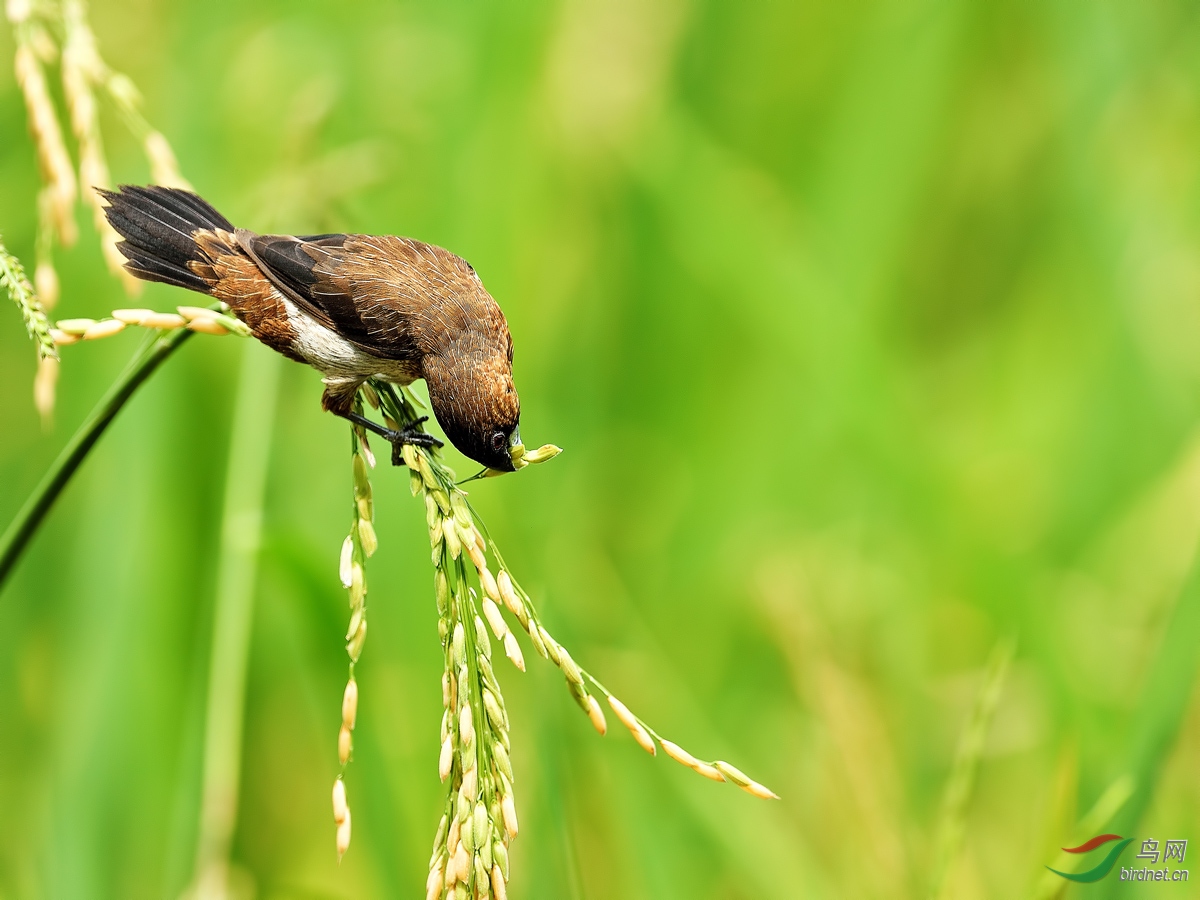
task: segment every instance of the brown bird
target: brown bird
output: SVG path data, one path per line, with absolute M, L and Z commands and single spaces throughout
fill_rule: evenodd
M 441 443 L 414 427 L 395 432 L 353 412 L 355 394 L 365 380 L 375 376 L 404 386 L 421 377 L 426 381 L 433 412 L 449 440 L 466 456 L 493 469 L 513 471 L 512 449 L 519 444 L 519 401 L 510 372 L 514 349 L 505 317 L 468 262 L 446 250 L 408 238 L 356 234 L 262 235 L 235 227 L 201 197 L 176 188 L 126 186 L 103 192 L 108 220 L 124 239 L 117 246 L 127 260 L 125 268 L 138 278 L 180 286 L 222 300 L 261 342 L 290 358 L 316 368 L 324 377 L 323 408 L 388 438 L 392 445 Z

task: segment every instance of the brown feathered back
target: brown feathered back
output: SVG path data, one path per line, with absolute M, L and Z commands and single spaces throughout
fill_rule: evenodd
M 199 197 L 173 188 L 124 186 L 117 192 L 106 192 L 108 218 L 125 239 L 119 246 L 133 275 L 197 290 L 224 301 L 264 344 L 324 372 L 326 409 L 347 415 L 360 383 L 375 375 L 403 384 L 421 376 L 427 380 L 434 412 L 450 440 L 470 457 L 495 467 L 510 468 L 509 443 L 518 440 L 519 401 L 511 378 L 512 341 L 502 312 L 467 261 L 439 247 L 402 237 L 335 234 L 305 236 L 263 235 L 234 227 Z

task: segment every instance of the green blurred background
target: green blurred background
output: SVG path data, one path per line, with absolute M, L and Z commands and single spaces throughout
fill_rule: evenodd
M 731 759 L 784 797 L 768 804 L 644 754 L 616 725 L 600 740 L 549 667 L 527 649 L 528 674 L 504 668 L 521 823 L 509 896 L 536 898 L 1003 898 L 1027 896 L 1200 896 L 1193 885 L 1069 885 L 1045 873 L 1060 847 L 1106 829 L 1141 838 L 1200 840 L 1200 705 L 1192 688 L 1200 639 L 1200 598 L 1184 589 L 1200 526 L 1200 10 L 1186 2 L 815 2 L 243 3 L 95 2 L 91 16 L 105 57 L 133 77 L 193 186 L 237 224 L 260 230 L 400 233 L 443 245 L 470 259 L 509 317 L 527 445 L 553 441 L 568 451 L 551 464 L 475 486 L 472 497 L 557 637 L 636 711 L 695 754 Z M 232 882 L 238 895 L 274 898 L 421 896 L 443 790 L 437 779 L 440 659 L 423 512 L 399 470 L 376 471 L 378 553 L 369 566 L 372 625 L 362 663 L 356 757 L 347 774 L 355 839 L 339 869 L 330 810 L 347 612 L 336 566 L 351 507 L 347 428 L 319 410 L 320 377 L 249 342 L 199 336 L 179 352 L 120 417 L 56 507 L 0 599 L 0 898 L 180 897 L 194 876 L 204 754 L 204 726 L 226 486 L 266 465 L 262 550 L 255 578 Z M 34 354 L 12 306 L 0 318 L 0 520 L 6 523 L 141 339 L 133 334 L 65 349 L 55 427 L 44 433 L 30 401 Z M 32 265 L 38 174 L 6 29 L 0 29 L 0 228 L 10 248 Z M 131 302 L 104 269 L 88 213 L 77 246 L 57 255 L 64 291 L 56 316 L 96 316 Z M 994 647 L 1017 646 L 987 731 L 968 725 Z M 149 180 L 141 150 L 106 108 L 105 139 L 117 182 Z M 153 284 L 137 303 L 167 310 L 193 296 Z M 238 402 L 252 427 L 229 465 Z M 946 811 L 952 772 L 971 789 Z

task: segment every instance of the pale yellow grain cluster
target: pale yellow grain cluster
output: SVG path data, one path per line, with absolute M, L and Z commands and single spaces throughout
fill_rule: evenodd
M 111 186 L 99 120 L 97 94 L 107 97 L 143 148 L 155 183 L 187 188 L 167 139 L 145 121 L 137 88 L 128 77 L 112 70 L 102 58 L 88 21 L 86 0 L 6 0 L 5 12 L 14 36 L 14 73 L 25 102 L 30 135 L 35 145 L 42 183 L 37 202 L 37 229 L 34 302 L 43 313 L 56 305 L 61 288 L 53 256 L 54 243 L 71 246 L 77 238 L 75 203 L 80 196 L 91 209 L 107 265 L 132 294 L 140 289 L 140 282 L 124 269 L 124 259 L 116 247 L 119 237 L 108 223 L 95 188 Z M 34 386 L 34 402 L 46 422 L 53 411 L 59 363 L 52 338 L 44 342 L 39 341 L 39 366 Z M 78 177 L 66 142 L 63 121 L 49 86 L 49 71 L 58 64 L 66 110 L 79 155 Z M 215 335 L 238 330 L 203 318 L 187 327 Z M 91 339 L 121 330 L 110 324 L 86 336 Z M 59 332 L 65 344 L 85 337 Z
M 529 465 L 542 463 L 553 459 L 562 452 L 562 448 L 552 444 L 546 444 L 532 451 L 526 450 L 523 444 L 517 443 L 510 451 L 512 461 L 515 469 L 519 470 Z M 482 473 L 487 477 L 497 477 L 508 473 L 504 471 L 488 468 Z
M 411 490 L 424 498 L 434 571 L 434 587 L 444 659 L 442 686 L 443 712 L 440 734 L 439 777 L 448 786 L 445 807 L 434 842 L 427 881 L 428 899 L 506 898 L 509 873 L 509 846 L 519 832 L 510 749 L 509 719 L 493 663 L 493 636 L 516 667 L 525 668 L 520 648 L 499 610 L 499 591 L 486 566 L 486 545 L 462 492 L 454 483 L 453 475 L 432 452 L 405 444 L 400 453 L 410 472 Z M 380 385 L 374 400 L 382 396 L 385 422 L 396 430 L 416 417 L 408 407 L 403 411 L 391 387 Z M 470 582 L 474 573 L 479 590 Z
M 660 745 L 668 756 L 700 774 L 717 781 L 728 781 L 759 797 L 774 798 L 776 794 L 724 761 L 702 761 L 659 735 L 576 662 L 568 650 L 553 637 L 541 621 L 532 600 L 515 579 L 470 504 L 467 495 L 436 451 L 405 443 L 398 454 L 408 469 L 411 492 L 424 500 L 434 574 L 434 590 L 445 662 L 442 683 L 443 712 L 440 732 L 439 775 L 449 791 L 428 867 L 427 900 L 477 900 L 506 897 L 509 846 L 518 833 L 508 716 L 492 663 L 494 641 L 520 671 L 526 668 L 515 626 L 526 633 L 536 652 L 559 668 L 574 699 L 601 735 L 608 730 L 600 695 L 639 745 L 653 756 Z M 386 424 L 396 430 L 417 426 L 417 414 L 408 398 L 382 382 L 363 388 L 368 401 L 382 410 Z M 518 446 L 513 453 L 517 468 L 555 457 L 561 451 L 552 444 L 528 453 Z
M 507 847 L 518 831 L 509 748 L 507 715 L 491 664 L 491 633 L 517 668 L 525 668 L 520 646 L 500 609 L 504 607 L 529 638 L 537 652 L 560 668 L 572 696 L 601 735 L 608 730 L 604 712 L 588 684 L 605 696 L 612 711 L 643 748 L 654 754 L 660 741 L 667 754 L 707 777 L 730 781 L 758 796 L 773 797 L 773 793 L 723 761 L 703 762 L 659 736 L 577 664 L 541 622 L 531 600 L 506 567 L 495 544 L 487 538 L 464 493 L 435 453 L 406 444 L 400 452 L 410 472 L 411 491 L 424 497 L 435 572 L 435 593 L 447 666 L 443 676 L 443 714 L 439 776 L 451 786 L 446 810 L 436 837 L 427 886 L 428 899 L 503 897 L 507 880 Z M 415 412 L 386 388 L 384 409 L 391 427 L 415 420 Z M 530 453 L 514 448 L 516 468 L 555 457 L 560 449 L 551 444 Z M 474 574 L 479 594 L 469 582 L 468 571 Z
M 350 618 L 345 638 L 347 653 L 350 659 L 348 680 L 343 691 L 337 746 L 338 759 L 343 771 L 335 782 L 333 795 L 334 817 L 336 826 L 335 845 L 339 861 L 348 849 L 351 835 L 350 812 L 347 804 L 343 776 L 353 752 L 353 732 L 356 726 L 359 695 L 359 687 L 355 675 L 355 667 L 362 653 L 367 633 L 367 587 L 365 571 L 365 561 L 377 551 L 378 543 L 373 524 L 374 510 L 370 471 L 376 463 L 364 430 L 354 425 L 352 436 L 353 503 L 350 532 L 343 542 L 339 560 L 339 578 L 348 595 Z
M 503 563 L 494 544 L 489 547 L 472 519 L 469 530 L 463 524 L 468 507 L 462 492 L 451 494 L 450 499 L 465 547 L 471 548 L 469 555 L 487 598 L 503 604 L 522 626 L 539 654 L 553 663 L 563 672 L 570 692 L 600 735 L 607 733 L 607 723 L 601 706 L 584 681 L 604 695 L 611 709 L 641 747 L 653 756 L 657 753 L 657 742 L 661 742 L 668 755 L 700 774 L 715 781 L 728 781 L 758 797 L 778 799 L 776 794 L 725 761 L 701 761 L 675 744 L 664 740 L 588 673 L 579 667 L 565 647 L 556 641 L 540 620 L 530 598 L 519 586 Z M 552 445 L 547 445 L 527 454 L 521 447 L 514 448 L 514 461 L 521 460 L 526 464 L 540 462 L 556 457 L 562 450 Z M 490 548 L 499 568 L 498 574 L 493 576 L 488 566 L 487 553 Z M 504 631 L 502 620 L 496 634 L 498 639 Z M 474 545 L 466 538 L 469 534 L 476 538 Z
M 104 319 L 77 318 L 58 320 L 48 332 L 55 345 L 62 346 L 86 340 L 95 340 L 119 334 L 129 325 L 155 330 L 171 330 L 186 328 L 194 332 L 220 336 L 231 334 L 247 336 L 251 333 L 245 324 L 232 317 L 221 308 L 181 306 L 176 313 L 164 313 L 142 308 L 120 309 L 113 311 L 111 317 Z
M 44 422 L 48 422 L 52 413 L 54 404 L 54 388 L 58 371 L 59 359 L 52 329 L 44 309 L 19 260 L 9 252 L 0 238 L 0 284 L 20 310 L 28 333 L 37 348 L 39 363 L 34 389 L 36 406 Z

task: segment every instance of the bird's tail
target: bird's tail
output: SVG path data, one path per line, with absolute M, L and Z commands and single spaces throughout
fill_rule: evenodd
M 214 283 L 200 273 L 211 272 L 210 261 L 195 239 L 197 232 L 234 231 L 234 226 L 202 198 L 184 190 L 155 186 L 142 187 L 123 185 L 116 191 L 98 190 L 108 204 L 105 211 L 109 222 L 124 239 L 116 245 L 127 260 L 125 268 L 139 279 L 161 282 L 208 294 Z

